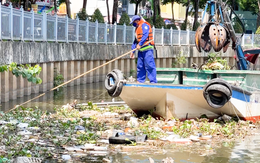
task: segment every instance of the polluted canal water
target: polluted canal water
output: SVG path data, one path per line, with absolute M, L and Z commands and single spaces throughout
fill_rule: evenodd
M 102 82 L 63 88 L 61 92 L 49 92 L 44 96 L 23 106 L 25 107 L 38 108 L 43 111 L 47 111 L 53 113 L 53 115 L 46 114 L 32 115 L 48 121 L 44 121 L 50 125 L 43 124 L 38 125 L 43 127 L 46 132 L 38 131 L 44 129 L 35 127 L 40 122 L 31 120 L 27 122 L 28 118 L 22 118 L 19 114 L 13 115 L 12 119 L 1 116 L 1 133 L 6 134 L 3 129 L 13 132 L 17 132 L 21 137 L 10 137 L 1 135 L 1 146 L 1 156 L 7 157 L 12 153 L 8 150 L 19 148 L 6 138 L 15 140 L 19 144 L 24 144 L 27 148 L 14 155 L 22 160 L 19 156 L 36 157 L 35 151 L 39 150 L 38 146 L 31 148 L 35 144 L 42 146 L 41 148 L 57 151 L 51 154 L 50 159 L 42 158 L 43 155 L 38 155 L 42 162 L 90 162 L 135 163 L 166 162 L 166 158 L 171 158 L 176 163 L 223 163 L 227 162 L 242 163 L 255 163 L 259 162 L 260 156 L 259 143 L 260 145 L 260 133 L 258 124 L 252 124 L 244 121 L 224 124 L 221 125 L 213 122 L 209 122 L 205 119 L 195 120 L 190 120 L 183 122 L 174 119 L 167 121 L 157 120 L 148 115 L 142 117 L 137 119 L 129 108 L 126 106 L 118 108 L 112 108 L 108 106 L 99 108 L 90 103 L 86 108 L 82 107 L 76 108 L 65 108 L 66 104 L 72 104 L 76 99 L 78 104 L 91 102 L 96 103 L 104 102 L 121 101 L 121 98 L 111 98 L 107 93 Z M 108 137 L 112 135 L 115 131 L 120 134 L 146 134 L 149 138 L 144 142 L 131 142 L 128 144 L 109 144 Z M 1 110 L 5 112 L 17 105 L 37 96 L 36 94 L 4 103 L 1 103 Z M 81 118 L 81 125 L 77 125 L 78 121 L 74 118 L 65 116 L 64 108 L 70 110 L 65 114 Z M 64 142 L 64 137 L 68 136 L 71 132 L 75 132 L 76 137 L 72 137 Z M 98 127 L 97 132 L 84 130 L 88 127 L 90 129 Z M 21 138 L 26 132 L 32 132 L 32 135 L 24 136 L 29 138 Z M 89 139 L 90 135 L 98 136 L 100 138 Z M 70 126 L 73 126 L 73 130 L 69 131 Z M 20 162 L 10 157 L 9 161 L 14 160 Z M 53 119 L 57 117 L 62 118 L 57 120 Z M 54 128 L 61 125 L 61 128 Z M 28 109 L 24 111 L 28 114 Z M 87 133 L 89 137 L 84 137 Z M 30 146 L 31 150 L 27 150 Z M 63 109 L 56 109 L 63 107 Z M 5 116 L 11 116 L 6 114 Z

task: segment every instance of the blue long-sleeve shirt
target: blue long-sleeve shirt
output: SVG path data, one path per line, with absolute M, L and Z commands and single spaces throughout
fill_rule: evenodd
M 143 33 L 142 37 L 139 43 L 137 43 L 137 41 L 136 37 L 132 45 L 132 50 L 136 48 L 137 44 L 139 44 L 141 46 L 144 44 L 149 35 L 149 25 L 148 25 L 145 23 L 142 24 L 142 29 Z

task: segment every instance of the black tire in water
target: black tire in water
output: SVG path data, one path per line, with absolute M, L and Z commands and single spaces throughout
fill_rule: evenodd
M 123 135 L 121 136 L 115 136 L 109 137 L 109 143 L 112 144 L 131 144 L 132 142 L 136 142 L 136 140 L 134 136 L 128 135 Z

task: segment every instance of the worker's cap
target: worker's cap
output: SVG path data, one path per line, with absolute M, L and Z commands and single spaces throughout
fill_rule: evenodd
M 132 23 L 136 20 L 140 20 L 142 18 L 140 16 L 136 15 L 134 15 L 131 20 L 130 24 L 134 24 Z

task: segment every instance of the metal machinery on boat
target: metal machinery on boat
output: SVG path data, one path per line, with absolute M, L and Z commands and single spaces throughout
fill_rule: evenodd
M 207 23 L 201 23 L 196 32 L 195 37 L 195 44 L 198 51 L 204 50 L 205 52 L 209 52 L 213 46 L 214 52 L 218 52 L 223 49 L 224 54 L 226 52 L 232 40 L 232 48 L 236 53 L 237 69 L 242 70 L 249 70 L 249 62 L 255 64 L 257 58 L 258 58 L 260 51 L 259 49 L 252 49 L 243 51 L 241 45 L 241 39 L 244 33 L 242 33 L 240 37 L 237 37 L 235 31 L 233 27 L 231 19 L 235 20 L 240 24 L 244 32 L 245 29 L 243 24 L 240 19 L 233 10 L 221 0 L 214 1 L 216 0 L 212 0 L 207 2 L 204 13 L 202 18 L 202 22 L 204 18 L 209 5 L 210 7 L 210 14 L 209 19 Z

